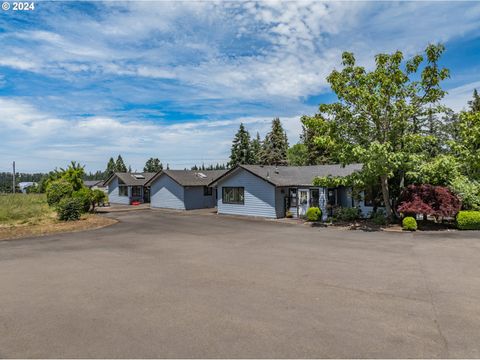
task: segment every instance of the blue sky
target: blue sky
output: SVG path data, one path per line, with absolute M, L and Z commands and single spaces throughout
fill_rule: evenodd
M 319 103 L 334 100 L 325 78 L 339 64 L 342 51 L 353 51 L 359 63 L 371 68 L 375 53 L 402 50 L 408 56 L 418 53 L 430 42 L 444 42 L 447 48 L 442 64 L 451 69 L 451 78 L 444 83 L 448 93 L 444 103 L 458 111 L 465 106 L 474 88 L 480 88 L 480 2 L 309 2 L 187 2 L 144 1 L 140 2 L 41 2 L 31 12 L 0 11 L 0 171 L 8 171 L 14 159 L 20 171 L 46 171 L 75 159 L 91 170 L 104 169 L 108 158 L 122 154 L 127 164 L 140 171 L 148 157 L 158 157 L 173 168 L 228 161 L 231 139 L 242 121 L 253 135 L 257 132 L 264 136 L 273 117 L 280 117 L 287 131 L 291 145 L 297 142 L 301 128 L 300 115 L 315 113 Z

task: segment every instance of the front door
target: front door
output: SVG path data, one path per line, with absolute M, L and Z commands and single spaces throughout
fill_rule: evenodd
M 310 197 L 309 190 L 307 189 L 299 189 L 298 192 L 298 216 L 302 216 L 306 215 L 306 213 L 309 207 Z

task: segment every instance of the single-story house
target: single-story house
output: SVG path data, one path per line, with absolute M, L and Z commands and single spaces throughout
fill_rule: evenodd
M 184 210 L 207 208 L 213 208 L 216 204 L 216 190 L 207 185 L 227 171 L 225 170 L 162 170 L 149 180 L 146 185 L 150 187 L 151 200 L 150 204 L 152 208 L 164 208 Z
M 92 190 L 97 190 L 95 189 L 101 190 L 107 193 L 107 188 L 104 184 L 104 181 L 102 180 L 84 180 L 84 185 L 88 188 Z
M 362 169 L 362 164 L 353 164 L 348 166 L 337 165 L 291 166 L 240 165 L 228 171 L 208 185 L 218 188 L 217 210 L 219 214 L 228 214 L 254 216 L 272 218 L 281 218 L 286 216 L 288 211 L 294 217 L 300 217 L 306 214 L 309 207 L 319 207 L 322 211 L 324 219 L 331 214 L 335 206 L 348 207 L 358 206 L 365 216 L 373 210 L 373 205 L 363 200 L 359 202 L 353 198 L 351 189 L 347 187 L 325 188 L 313 185 L 314 177 L 337 176 L 346 176 Z
M 150 202 L 150 190 L 146 183 L 157 173 L 150 173 L 146 172 L 142 173 L 129 173 L 115 172 L 105 181 L 104 186 L 108 186 L 108 190 L 109 202 L 115 204 L 123 204 L 128 205 L 134 202 L 146 203 Z

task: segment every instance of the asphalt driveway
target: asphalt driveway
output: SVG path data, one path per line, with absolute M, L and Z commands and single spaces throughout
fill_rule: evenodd
M 0 242 L 0 357 L 30 358 L 115 357 L 244 357 L 480 357 L 480 235 L 476 233 L 437 233 L 421 234 L 373 233 L 312 228 L 267 221 L 242 220 L 212 215 L 182 214 L 144 210 L 122 214 L 111 214 L 121 221 L 110 227 L 87 232 Z

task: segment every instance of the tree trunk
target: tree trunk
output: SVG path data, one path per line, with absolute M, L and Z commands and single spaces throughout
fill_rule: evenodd
M 388 179 L 386 175 L 382 175 L 381 178 L 380 176 L 383 199 L 386 211 L 386 214 L 387 218 L 392 219 L 392 208 L 390 202 L 390 197 L 389 190 Z

